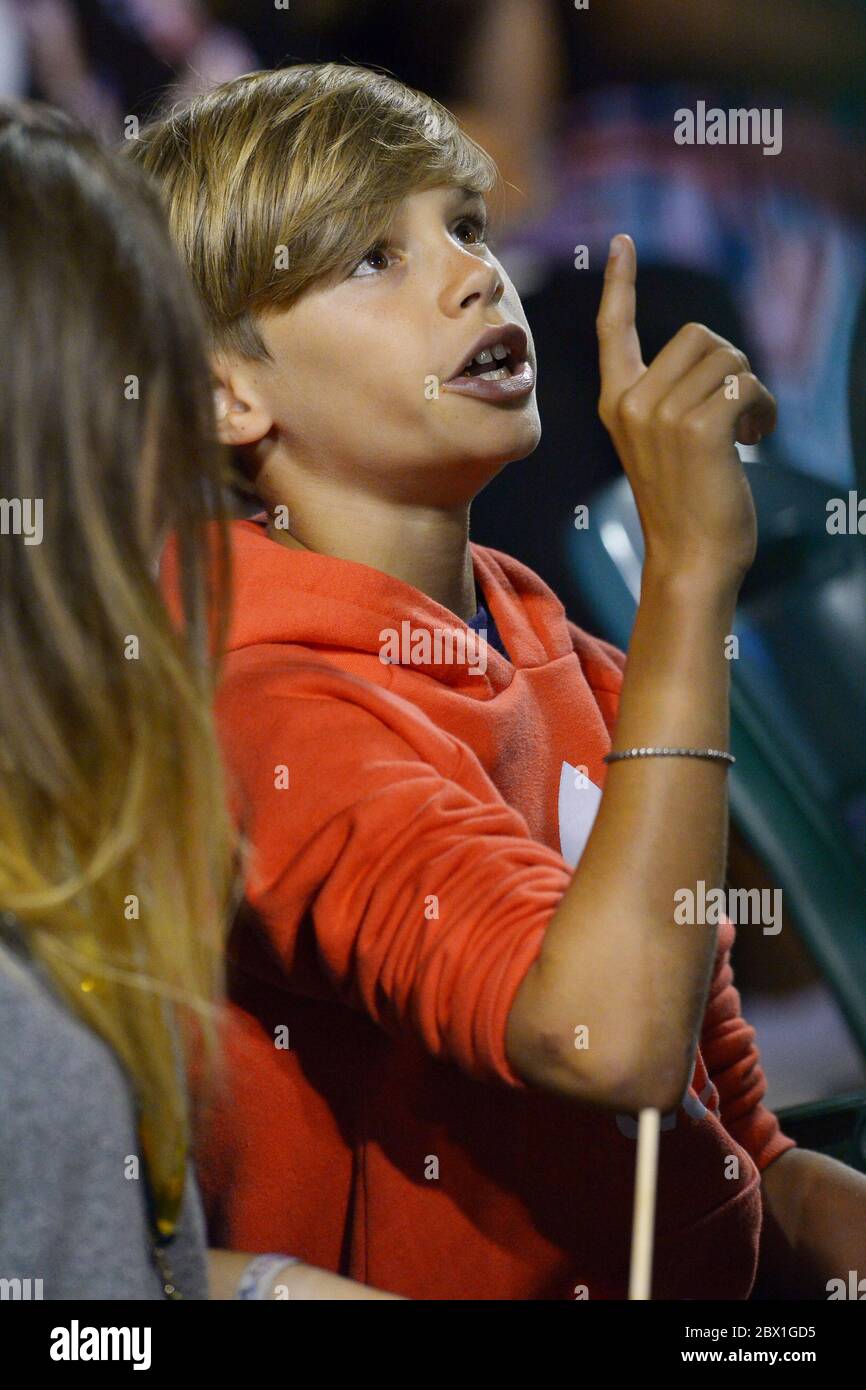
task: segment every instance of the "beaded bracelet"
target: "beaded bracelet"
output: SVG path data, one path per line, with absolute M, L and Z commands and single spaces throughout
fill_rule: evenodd
M 603 758 L 603 762 L 608 763 L 637 757 L 656 756 L 688 756 L 714 760 L 723 760 L 732 766 L 736 761 L 735 757 L 730 753 L 720 750 L 709 748 L 701 749 L 663 746 L 665 747 L 646 747 L 634 748 L 616 753 L 612 752 Z

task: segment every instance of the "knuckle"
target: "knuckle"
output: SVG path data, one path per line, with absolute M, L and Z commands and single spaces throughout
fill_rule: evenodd
M 713 355 L 722 368 L 726 367 L 730 368 L 732 373 L 740 376 L 750 370 L 750 365 L 744 353 L 732 345 L 726 345 L 717 349 Z
M 630 391 L 626 391 L 619 400 L 617 413 L 623 424 L 631 426 L 640 424 L 644 417 L 644 409 L 640 399 Z
M 679 411 L 669 400 L 665 399 L 659 405 L 655 413 L 655 418 L 656 422 L 662 429 L 669 430 L 673 429 L 677 425 L 679 418 Z
M 680 332 L 683 337 L 690 341 L 699 342 L 703 341 L 711 336 L 710 330 L 704 325 L 695 321 L 690 321 L 684 325 Z
M 699 445 L 704 441 L 709 427 L 704 417 L 694 414 L 685 417 L 681 424 L 681 432 L 684 439 L 689 445 Z

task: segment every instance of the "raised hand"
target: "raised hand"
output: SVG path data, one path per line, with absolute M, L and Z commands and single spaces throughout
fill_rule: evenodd
M 700 323 L 686 323 L 647 367 L 643 362 L 635 321 L 637 256 L 632 238 L 622 234 L 614 238 L 608 263 L 597 319 L 601 378 L 599 411 L 632 486 L 643 529 L 647 565 L 664 574 L 708 574 L 711 578 L 740 582 L 754 560 L 757 538 L 754 504 L 734 441 L 749 445 L 776 428 L 776 402 L 752 371 L 745 353 Z

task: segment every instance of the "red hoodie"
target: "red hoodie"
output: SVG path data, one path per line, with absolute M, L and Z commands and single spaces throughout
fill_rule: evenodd
M 229 1090 L 198 1159 L 214 1244 L 252 1251 L 286 1250 L 311 1263 L 412 1298 L 545 1299 L 626 1297 L 636 1145 L 634 1120 L 528 1089 L 509 1068 L 504 1042 L 509 1009 L 586 842 L 603 783 L 626 657 L 567 621 L 561 602 L 533 572 L 503 553 L 472 545 L 477 593 L 497 625 L 511 660 L 485 644 L 486 671 L 477 651 L 436 666 L 435 632 L 467 633 L 460 619 L 409 585 L 362 564 L 282 547 L 257 519 L 232 525 L 236 601 L 217 711 L 236 807 L 252 848 L 246 910 L 231 936 Z M 692 1084 L 662 1126 L 653 1295 L 670 1299 L 746 1299 L 754 1280 L 761 1216 L 759 1171 L 793 1144 L 761 1102 L 766 1088 L 751 1028 L 742 1020 L 729 959 L 735 929 L 724 918 Z M 383 646 L 407 619 L 413 634 L 429 633 L 428 664 L 382 664 Z

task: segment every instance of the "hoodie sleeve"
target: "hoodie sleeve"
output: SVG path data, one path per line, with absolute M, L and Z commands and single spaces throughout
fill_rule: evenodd
M 712 984 L 703 1023 L 700 1044 L 707 1071 L 719 1094 L 721 1120 L 728 1132 L 752 1157 L 760 1171 L 795 1144 L 794 1140 L 783 1134 L 776 1115 L 762 1103 L 767 1087 L 755 1040 L 755 1030 L 742 1018 L 740 996 L 734 985 L 730 955 L 735 937 L 735 927 L 728 917 L 724 917 L 720 925 L 719 942 Z
M 506 1022 L 517 989 L 540 950 L 545 928 L 570 881 L 571 871 L 557 853 L 531 838 L 525 820 L 505 803 L 472 754 L 425 719 L 406 701 L 332 668 L 287 672 L 285 659 L 279 671 L 254 670 L 225 682 L 216 704 L 234 801 L 251 850 L 246 893 L 291 977 L 301 923 L 312 924 L 318 966 L 343 1002 L 363 1010 L 387 1031 L 412 1030 L 435 1058 L 450 1059 L 471 1075 L 523 1088 L 505 1054 Z

